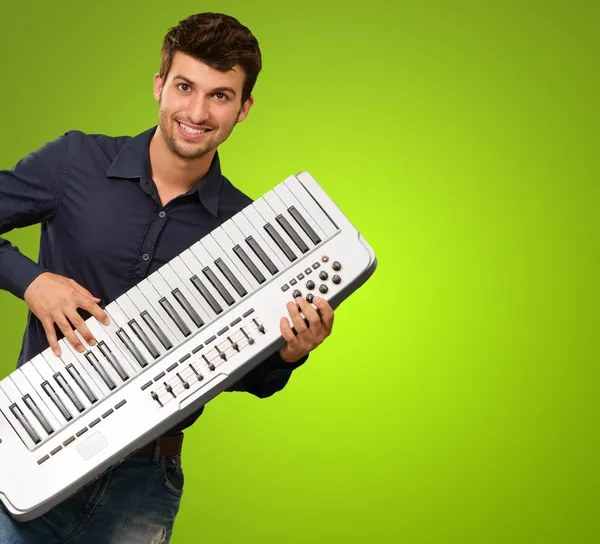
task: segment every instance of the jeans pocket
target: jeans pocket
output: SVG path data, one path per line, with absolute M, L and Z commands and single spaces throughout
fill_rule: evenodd
M 159 473 L 162 484 L 167 491 L 177 497 L 181 497 L 183 493 L 184 477 L 180 455 L 174 455 L 170 456 L 164 456 L 160 457 L 159 466 Z

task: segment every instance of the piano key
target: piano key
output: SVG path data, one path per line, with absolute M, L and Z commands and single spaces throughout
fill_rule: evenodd
M 59 426 L 73 417 L 61 399 L 60 395 L 56 390 L 60 388 L 53 380 L 53 373 L 49 371 L 49 379 L 44 378 L 38 369 L 43 364 L 47 369 L 49 368 L 41 355 L 37 355 L 32 359 L 19 367 L 31 385 L 40 393 L 48 408 L 53 414 L 56 420 L 60 423 Z M 47 387 L 46 389 L 41 385 L 45 383 Z M 49 396 L 48 392 L 52 393 Z
M 66 379 L 61 373 L 57 373 L 54 377 L 60 388 L 63 392 L 71 401 L 77 409 L 81 414 L 85 409 L 85 407 L 75 392 L 70 386 L 66 380 Z M 78 374 L 74 373 L 75 377 Z M 89 393 L 89 387 L 88 390 Z
M 211 232 L 211 236 L 216 244 L 230 262 L 239 272 L 249 286 L 248 292 L 254 292 L 259 287 L 260 283 L 252 273 L 236 255 L 233 249 L 235 244 L 226 231 L 222 228 L 222 224 L 221 227 Z M 235 274 L 236 270 L 232 270 Z
M 245 240 L 247 244 L 250 249 L 267 268 L 271 275 L 276 275 L 279 271 L 279 270 L 260 245 L 252 236 L 248 236 Z
M 48 436 L 41 425 L 27 408 L 23 402 L 21 393 L 8 375 L 0 384 L 5 395 L 10 401 L 9 409 L 17 421 L 18 421 L 35 443 L 37 443 Z M 39 439 L 36 441 L 35 436 Z
M 170 266 L 173 270 L 176 276 L 181 279 L 182 283 L 186 286 L 202 310 L 201 316 L 204 320 L 207 324 L 216 317 L 217 312 L 207 300 L 207 297 L 200 292 L 191 282 L 191 278 L 195 275 L 180 256 L 177 256 L 169 262 Z
M 201 266 L 201 274 L 199 275 L 209 280 L 208 282 L 219 295 L 219 298 L 224 301 L 226 305 L 231 306 L 238 297 L 232 295 L 231 291 L 225 286 L 226 280 L 220 273 L 214 263 L 212 256 L 200 242 L 196 242 L 190 249 Z
M 168 263 L 160 267 L 158 271 L 171 289 L 171 293 L 179 305 L 179 308 L 183 309 L 195 325 L 197 330 L 201 328 L 211 320 L 211 315 L 206 312 L 198 299 L 202 297 L 199 292 L 194 293 L 190 290 L 185 282 L 186 278 L 179 275 L 171 265 Z
M 116 326 L 115 336 L 119 341 L 119 345 L 123 347 L 122 352 L 126 354 L 129 359 L 141 368 L 145 368 L 149 363 L 155 360 L 144 345 L 132 331 L 129 325 L 130 318 L 124 313 L 120 305 L 115 301 L 106 305 L 105 310 L 108 314 L 110 319 Z
M 98 373 L 110 390 L 114 390 L 117 386 L 115 381 L 109 373 L 107 366 L 108 363 L 106 363 L 98 359 L 94 353 L 88 350 L 84 355 L 93 369 Z
M 152 342 L 150 339 L 152 335 L 151 331 L 139 314 L 139 310 L 129 297 L 127 293 L 124 293 L 115 300 L 122 312 L 127 318 L 127 326 L 123 327 L 131 337 L 132 332 L 137 338 L 137 332 L 141 329 L 145 334 L 138 338 L 152 358 L 156 359 L 162 354 L 166 352 L 166 349 L 156 341 Z
M 118 376 L 124 381 L 137 374 L 140 369 L 127 358 L 126 354 L 122 353 L 120 347 L 113 336 L 111 336 L 110 331 L 115 329 L 102 324 L 96 319 L 88 319 L 88 326 L 98 343 L 96 347 L 99 352 L 110 365 Z
M 233 221 L 234 220 L 229 219 L 220 226 L 227 234 L 233 243 L 234 245 L 234 254 L 238 255 L 235 249 L 235 247 L 239 247 L 249 258 L 258 271 L 261 276 L 255 276 L 260 285 L 262 282 L 259 277 L 268 277 L 277 273 L 278 269 L 275 267 L 274 263 L 268 264 L 270 260 L 266 254 L 261 258 L 257 255 L 253 249 L 249 247 L 246 241 L 247 235 L 244 235 Z
M 91 383 L 87 382 L 74 365 L 68 364 L 66 368 L 68 374 L 75 383 L 84 394 L 88 401 L 93 404 L 98 401 L 98 396 L 94 392 L 92 388 Z M 59 381 L 59 375 L 56 376 L 57 381 Z
M 75 390 L 79 390 L 79 386 L 73 377 L 74 372 L 70 369 L 74 368 L 85 381 L 93 392 L 100 399 L 109 393 L 109 389 L 99 376 L 89 367 L 89 363 L 83 357 L 83 355 L 76 351 L 64 338 L 58 342 L 61 349 L 61 356 L 57 358 L 50 349 L 45 350 L 41 353 L 45 359 L 54 370 L 61 373 Z M 85 399 L 82 400 L 85 405 Z
M 191 273 L 190 281 L 195 289 L 204 299 L 211 309 L 215 316 L 221 314 L 226 303 L 222 296 L 216 290 L 207 280 L 203 272 L 204 266 L 189 248 L 180 254 L 181 259 L 185 266 Z
M 339 230 L 318 204 L 316 200 L 312 196 L 304 187 L 295 176 L 289 176 L 283 183 L 293 194 L 316 223 L 321 227 L 327 238 L 331 237 Z
M 234 245 L 233 251 L 240 260 L 260 285 L 266 282 L 266 278 L 265 277 L 240 245 Z
M 40 439 L 37 433 L 31 433 L 15 415 L 10 408 L 13 403 L 6 395 L 3 390 L 4 381 L 8 378 L 4 378 L 4 380 L 0 381 L 0 410 L 28 449 L 33 449 Z
M 137 286 L 135 286 L 126 292 L 130 299 L 137 308 L 142 318 L 155 335 L 157 334 L 147 320 L 151 317 L 151 322 L 155 323 L 158 327 L 160 331 L 159 335 L 163 335 L 169 340 L 166 342 L 159 340 L 165 349 L 172 349 L 166 347 L 169 345 L 176 346 L 183 340 L 183 336 L 179 330 L 174 326 L 169 325 L 166 320 L 168 318 L 161 308 L 158 311 L 156 307 L 151 305 L 147 298 Z M 145 314 L 149 317 L 144 318 Z
M 262 230 L 266 231 L 269 236 L 283 252 L 289 262 L 293 262 L 297 260 L 297 256 L 290 246 L 292 242 L 288 236 L 277 223 L 275 219 L 275 214 L 262 197 L 254 202 L 253 206 L 262 219 Z
M 266 232 L 281 249 L 286 256 L 290 262 L 294 262 L 298 257 L 290 247 L 272 223 L 268 222 L 263 227 Z
M 48 405 L 44 399 L 40 397 L 39 393 L 35 385 L 28 380 L 21 367 L 16 369 L 10 376 L 13 382 L 22 394 L 23 401 L 27 407 L 31 410 L 40 424 L 47 434 L 50 434 L 61 427 L 60 419 L 56 417 L 55 413 Z M 25 396 L 29 396 L 31 402 L 25 400 Z
M 250 206 L 233 216 L 232 220 L 247 237 L 251 236 L 275 265 L 279 271 L 283 270 L 289 266 L 289 262 L 286 256 L 270 237 L 266 233 L 262 228 L 264 221 L 257 211 Z
M 218 243 L 212 234 L 208 234 L 199 241 L 206 249 L 212 257 L 215 264 L 221 271 L 228 269 L 236 280 L 232 283 L 228 273 L 226 277 L 241 298 L 254 291 L 258 284 L 249 274 L 244 272 L 239 266 L 234 263 L 228 254 L 226 249 Z M 222 233 L 222 236 L 227 237 L 226 233 Z M 231 246 L 231 240 L 227 245 Z
M 263 197 L 264 199 L 276 215 L 275 219 L 280 226 L 293 241 L 295 246 L 304 254 L 308 252 L 309 248 L 313 248 L 315 245 L 308 235 L 302 230 L 290 214 L 284 203 L 274 191 L 270 189 Z
M 280 198 L 294 219 L 309 237 L 315 245 L 328 238 L 328 236 L 321 227 L 319 223 L 309 212 L 290 190 L 285 183 L 281 183 L 272 189 Z M 306 226 L 302 226 L 301 222 L 306 222 Z M 291 212 L 292 207 L 296 213 Z
M 158 271 L 148 275 L 146 281 L 152 284 L 160 296 L 158 302 L 163 308 L 171 320 L 179 329 L 185 337 L 189 336 L 192 330 L 197 328 L 189 316 L 180 308 L 178 308 L 178 304 L 172 294 L 168 285 Z M 184 323 L 185 327 L 180 326 Z

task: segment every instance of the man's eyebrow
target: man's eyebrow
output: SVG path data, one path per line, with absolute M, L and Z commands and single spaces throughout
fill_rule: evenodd
M 228 87 L 224 86 L 226 87 L 220 87 L 213 89 L 212 88 L 212 92 L 229 92 L 235 96 L 236 92 L 232 87 Z M 186 77 L 182 75 L 177 75 L 174 77 L 174 81 L 175 80 L 179 79 L 184 81 L 191 86 L 195 85 L 193 81 Z

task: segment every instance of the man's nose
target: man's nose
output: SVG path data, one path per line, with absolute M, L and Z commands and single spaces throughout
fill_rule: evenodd
M 209 109 L 207 103 L 203 97 L 198 97 L 191 106 L 190 113 L 190 121 L 195 124 L 200 125 L 206 122 L 209 116 Z

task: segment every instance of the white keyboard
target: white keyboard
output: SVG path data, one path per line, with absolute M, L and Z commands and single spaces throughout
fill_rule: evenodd
M 0 381 L 0 458 L 11 461 L 0 474 L 0 498 L 13 518 L 23 521 L 40 516 L 137 449 L 165 433 L 238 380 L 284 344 L 278 322 L 287 312 L 285 304 L 295 296 L 321 296 L 335 308 L 369 278 L 378 264 L 373 250 L 307 171 L 288 178 L 105 307 L 112 323 L 106 327 L 93 317 L 85 321 L 99 343 L 81 355 L 62 338 L 60 359 L 48 348 Z

